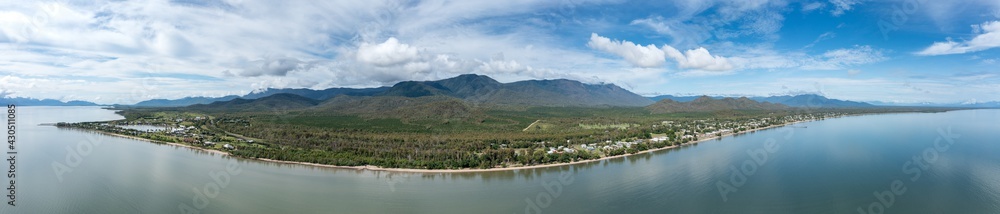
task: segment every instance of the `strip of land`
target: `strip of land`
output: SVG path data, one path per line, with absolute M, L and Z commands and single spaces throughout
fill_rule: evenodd
M 341 169 L 365 170 L 397 172 L 426 173 L 460 173 L 489 172 L 532 169 L 555 167 L 589 163 L 647 153 L 676 148 L 714 140 L 737 134 L 744 134 L 769 129 L 781 127 L 798 123 L 809 122 L 814 120 L 805 120 L 792 122 L 747 130 L 746 132 L 725 134 L 718 136 L 701 139 L 684 144 L 646 150 L 631 154 L 626 154 L 603 157 L 602 158 L 576 161 L 565 163 L 559 163 L 523 166 L 495 168 L 481 169 L 421 169 L 399 168 L 384 168 L 370 165 L 362 166 L 343 166 L 291 161 L 267 159 L 268 158 L 245 158 L 251 160 L 279 163 Z M 160 141 L 133 136 L 124 135 L 105 131 L 95 130 L 94 131 L 107 135 L 161 144 L 165 144 L 209 152 L 222 155 L 234 156 L 227 151 L 218 150 L 192 146 L 179 143 Z

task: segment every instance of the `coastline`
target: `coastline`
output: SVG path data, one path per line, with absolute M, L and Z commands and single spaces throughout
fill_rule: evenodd
M 183 144 L 170 142 L 160 141 L 149 139 L 133 136 L 125 135 L 114 133 L 104 131 L 87 129 L 80 129 L 85 130 L 92 131 L 103 134 L 112 136 L 126 138 L 136 140 L 149 142 L 159 144 L 164 144 L 176 146 L 189 148 L 222 155 L 232 156 L 230 153 L 222 151 L 211 149 L 202 148 Z
M 625 154 L 594 159 L 562 163 L 558 163 L 524 166 L 496 168 L 478 169 L 423 169 L 401 168 L 384 168 L 369 165 L 363 166 L 344 166 L 292 161 L 278 160 L 263 158 L 251 158 L 237 157 L 244 159 L 275 163 L 291 164 L 338 169 L 368 170 L 375 171 L 418 173 L 465 173 L 488 172 L 504 171 L 545 168 L 581 164 L 626 157 L 641 154 L 682 147 L 718 139 L 737 134 L 744 134 L 768 129 L 777 128 L 799 123 L 815 121 L 816 120 L 805 120 L 803 121 L 790 122 L 782 124 L 752 129 L 737 133 L 733 133 L 702 139 L 679 145 L 675 145 L 659 148 L 646 150 L 631 154 Z M 165 144 L 189 148 L 227 156 L 236 157 L 228 152 L 212 149 L 198 147 L 177 143 L 160 141 L 133 136 L 124 135 L 120 134 L 97 130 L 84 129 L 108 135 L 138 140 L 161 144 Z

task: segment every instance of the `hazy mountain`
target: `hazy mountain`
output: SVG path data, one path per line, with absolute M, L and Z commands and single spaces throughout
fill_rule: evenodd
M 563 79 L 549 80 L 531 80 L 515 82 L 505 84 L 483 75 L 466 74 L 451 78 L 434 81 L 408 81 L 398 83 L 379 96 L 388 96 L 420 97 L 425 96 L 446 96 L 458 98 L 469 102 L 481 104 L 514 105 L 543 106 L 644 106 L 653 102 L 648 99 L 635 94 L 627 90 L 611 84 L 587 84 L 576 81 Z
M 244 99 L 255 99 L 270 96 L 276 94 L 293 94 L 308 98 L 315 100 L 326 100 L 342 94 L 344 95 L 359 96 L 371 96 L 383 92 L 390 88 L 386 87 L 381 87 L 377 88 L 331 88 L 322 90 L 302 89 L 278 89 L 270 88 L 260 91 L 256 91 L 240 97 Z
M 12 98 L 8 97 L 0 98 L 0 104 L 13 104 L 19 106 L 97 106 L 99 105 L 91 102 L 81 101 L 73 101 L 63 102 L 58 100 L 50 99 L 37 99 L 17 97 Z
M 656 114 L 665 113 L 688 112 L 708 112 L 730 110 L 777 110 L 790 108 L 788 106 L 780 104 L 776 104 L 768 102 L 758 102 L 745 97 L 737 98 L 730 98 L 714 99 L 705 95 L 688 102 L 680 102 L 669 99 L 663 99 L 655 103 L 645 107 L 649 111 Z
M 964 103 L 959 106 L 963 107 L 984 108 L 1000 108 L 1000 101 L 993 101 L 992 102 L 988 102 L 968 103 Z
M 240 98 L 250 100 L 269 96 L 277 94 L 293 94 L 315 100 L 325 100 L 342 94 L 356 96 L 371 96 L 382 92 L 388 89 L 388 87 L 381 87 L 377 88 L 362 88 L 358 89 L 350 88 L 333 88 L 321 90 L 303 89 L 278 89 L 270 88 L 259 91 L 252 92 L 243 96 L 230 95 L 230 96 L 211 98 L 213 97 L 187 97 L 173 100 L 165 99 L 155 99 L 140 102 L 131 106 L 148 107 L 180 107 L 198 104 L 208 104 L 219 101 L 228 101 Z
M 812 94 L 802 94 L 804 95 L 787 96 L 782 96 L 760 97 L 750 98 L 759 101 L 764 101 L 783 104 L 788 106 L 797 107 L 871 107 L 875 106 L 868 103 L 862 102 L 849 101 L 834 99 L 830 99 L 820 95 Z
M 131 106 L 150 107 L 179 107 L 192 105 L 197 104 L 207 104 L 220 101 L 227 101 L 239 98 L 239 96 L 233 95 L 222 97 L 212 98 L 214 97 L 187 97 L 179 99 L 172 100 L 164 99 L 155 99 L 139 102 Z
M 802 95 L 796 95 L 792 96 L 788 95 L 782 96 L 756 97 L 749 97 L 749 99 L 760 102 L 765 102 L 776 103 L 794 107 L 823 107 L 827 108 L 846 107 L 871 107 L 875 105 L 863 102 L 849 101 L 834 99 L 830 99 L 820 95 L 812 94 L 804 94 Z M 673 100 L 679 102 L 690 102 L 703 96 L 681 96 L 663 95 L 661 96 L 651 97 L 650 100 L 659 101 L 665 99 Z M 718 96 L 713 96 L 714 99 L 721 99 L 726 97 Z
M 654 101 L 658 101 L 662 100 L 667 99 L 673 100 L 679 102 L 689 102 L 699 98 L 708 95 L 692 96 L 684 96 L 664 95 L 659 95 L 661 96 L 650 97 L 648 98 Z M 720 96 L 708 96 L 714 99 L 721 99 L 726 97 Z
M 888 102 L 872 101 L 868 103 L 870 103 L 879 106 L 901 106 L 924 107 L 947 107 L 970 108 L 1000 108 L 1000 101 L 982 102 L 975 102 L 953 103 L 932 103 L 928 102 L 918 103 L 910 103 Z
M 219 101 L 208 104 L 196 104 L 184 108 L 186 109 L 193 110 L 212 111 L 216 110 L 221 111 L 259 111 L 282 110 L 302 109 L 314 106 L 320 103 L 319 101 L 293 94 L 276 94 L 256 99 L 249 99 L 237 98 L 227 101 Z

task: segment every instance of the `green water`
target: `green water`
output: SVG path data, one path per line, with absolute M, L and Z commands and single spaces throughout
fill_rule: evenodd
M 499 172 L 448 174 L 397 173 L 333 169 L 243 160 L 190 149 L 33 124 L 120 119 L 110 111 L 89 107 L 19 107 L 16 207 L 2 205 L 1 213 L 181 213 L 181 206 L 204 213 L 723 213 L 857 213 L 883 207 L 885 213 L 1000 213 L 1000 122 L 1000 110 L 976 110 L 929 114 L 921 113 L 860 116 L 805 123 L 707 142 L 682 148 L 575 166 Z M 734 185 L 732 169 L 754 169 L 743 175 L 742 185 Z M 905 164 L 926 152 L 936 155 L 929 159 L 919 158 L 923 165 Z M 881 202 L 874 193 L 892 194 L 891 203 Z M 894 194 L 891 185 L 895 180 L 907 190 Z M 731 186 L 725 200 L 720 192 L 720 183 Z M 935 141 L 950 128 L 950 137 L 939 141 L 935 150 Z M 914 169 L 919 169 L 920 176 L 914 180 Z

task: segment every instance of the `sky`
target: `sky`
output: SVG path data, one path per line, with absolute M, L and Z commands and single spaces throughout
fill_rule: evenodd
M 761 96 L 813 93 L 839 99 L 901 103 L 968 103 L 1000 101 L 1000 0 L 933 1 L 929 0 L 688 0 L 666 1 L 574 0 L 443 1 L 367 1 L 147 0 L 126 1 L 3 1 L 0 5 L 0 96 L 92 101 L 101 104 L 131 104 L 148 99 L 240 95 L 266 88 L 378 87 L 408 80 L 436 80 L 469 73 L 488 75 L 502 82 L 565 78 L 594 84 L 613 83 L 641 95 L 696 95 Z

